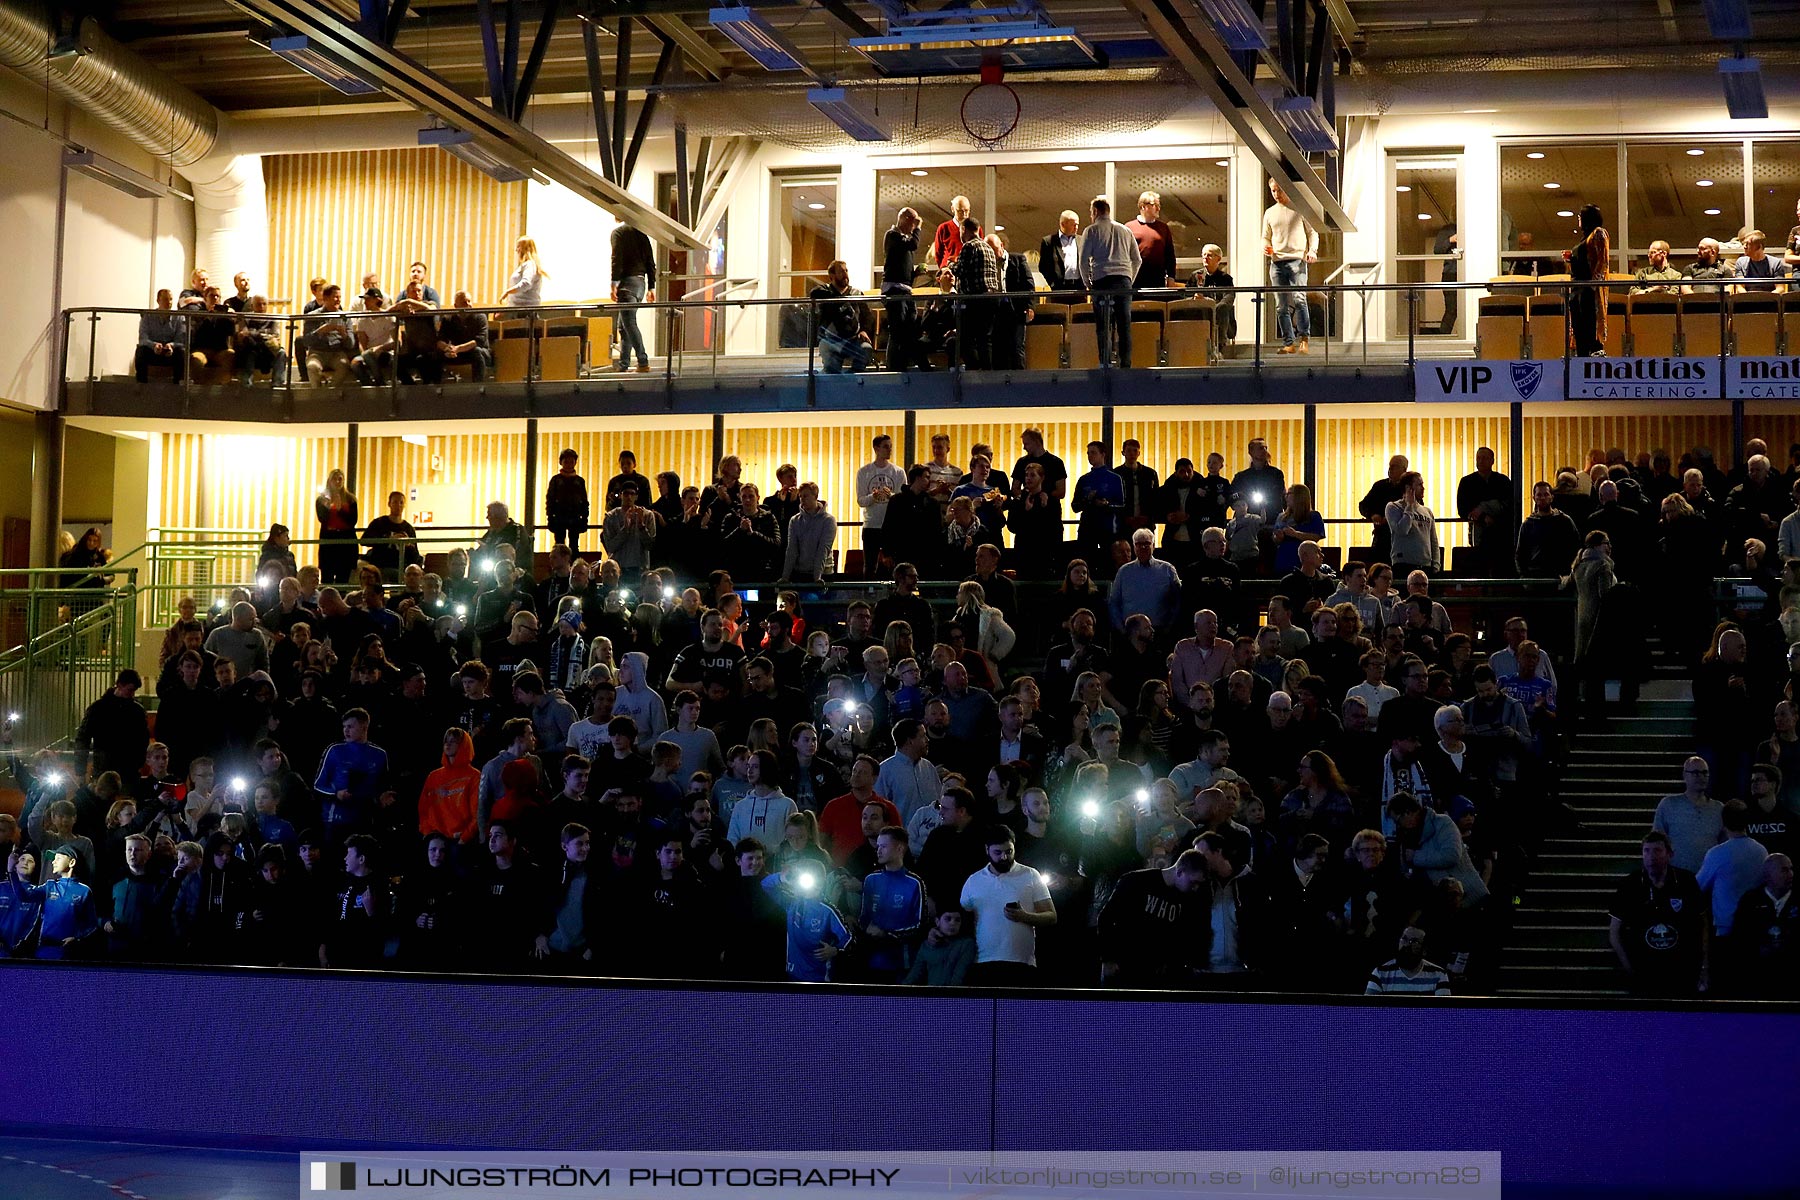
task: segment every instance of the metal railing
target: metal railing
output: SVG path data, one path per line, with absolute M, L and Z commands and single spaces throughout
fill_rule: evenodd
M 197 389 L 249 378 L 291 409 L 296 396 L 322 384 L 301 379 L 298 364 L 309 359 L 331 382 L 368 393 L 423 387 L 475 387 L 496 382 L 539 386 L 597 378 L 612 371 L 610 341 L 626 316 L 650 332 L 660 329 L 666 382 L 742 369 L 744 375 L 809 377 L 831 373 L 821 352 L 821 309 L 860 305 L 862 332 L 870 335 L 870 370 L 885 369 L 881 350 L 890 344 L 896 316 L 909 304 L 938 364 L 959 371 L 1077 369 L 1092 364 L 1078 339 L 1096 336 L 1079 326 L 1097 322 L 1086 292 L 957 295 L 917 289 L 910 294 L 779 298 L 734 295 L 754 281 L 732 280 L 719 296 L 635 304 L 599 303 L 402 313 L 359 311 L 278 315 L 81 307 L 65 311 L 64 380 L 92 384 L 136 370 L 140 318 L 170 323 L 179 333 L 168 354 L 149 353 L 144 374 L 167 369 L 177 378 L 185 409 Z M 1168 288 L 1135 293 L 1133 332 L 1154 338 L 1154 353 L 1134 355 L 1135 367 L 1245 366 L 1259 371 L 1269 364 L 1274 344 L 1268 330 L 1275 310 L 1303 302 L 1320 317 L 1316 360 L 1371 362 L 1370 307 L 1379 300 L 1388 320 L 1402 319 L 1404 335 L 1376 337 L 1397 352 L 1383 360 L 1411 365 L 1422 359 L 1467 358 L 1474 335 L 1439 334 L 1420 327 L 1427 299 L 1468 293 L 1478 302 L 1458 307 L 1464 327 L 1479 327 L 1483 297 L 1525 301 L 1508 311 L 1524 317 L 1526 307 L 1557 317 L 1555 345 L 1532 345 L 1533 329 L 1541 342 L 1550 332 L 1541 322 L 1520 322 L 1517 345 L 1486 357 L 1568 358 L 1571 322 L 1578 319 L 1575 296 L 1599 291 L 1620 298 L 1635 282 L 1619 277 L 1585 282 L 1511 276 L 1485 282 L 1376 283 L 1377 270 L 1352 284 Z M 1767 352 L 1780 355 L 1782 344 L 1800 345 L 1788 331 L 1800 304 L 1775 290 L 1783 281 L 1652 281 L 1650 287 L 1693 309 L 1689 342 L 1704 341 L 1706 357 L 1733 354 L 1733 320 L 1747 290 L 1773 316 L 1776 342 Z M 992 330 L 996 316 L 1011 335 L 1026 313 L 1063 328 L 1055 348 L 1027 349 L 1025 366 L 979 367 L 976 330 Z M 436 344 L 440 322 L 458 312 L 488 317 L 477 350 L 446 358 Z M 711 314 L 721 335 L 699 355 L 682 350 L 676 321 L 695 314 Z M 722 350 L 732 321 L 760 315 L 774 324 L 756 352 Z M 1236 342 L 1221 343 L 1210 320 L 1190 300 L 1212 301 L 1214 318 L 1226 305 L 1251 310 Z M 357 342 L 366 322 L 394 323 L 396 339 L 388 349 L 366 350 Z M 1209 338 L 1197 343 L 1166 335 L 1189 319 L 1209 321 Z M 1349 299 L 1361 306 L 1356 322 L 1342 320 L 1341 307 Z M 190 360 L 198 338 L 211 347 Z M 263 368 L 272 368 L 267 387 L 256 381 Z
M 0 720 L 17 717 L 12 730 L 19 746 L 61 746 L 72 738 L 87 707 L 112 687 L 120 670 L 133 664 L 136 657 L 138 587 L 136 568 L 109 568 L 115 583 L 98 587 L 62 587 L 70 572 L 53 568 L 5 571 L 9 582 L 23 578 L 26 586 L 0 589 L 0 677 Z

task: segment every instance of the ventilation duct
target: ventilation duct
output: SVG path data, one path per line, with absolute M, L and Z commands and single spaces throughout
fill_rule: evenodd
M 260 158 L 230 153 L 228 120 L 211 104 L 118 43 L 91 18 L 82 18 L 73 37 L 63 39 L 63 48 L 76 51 L 51 56 L 59 36 L 50 6 L 40 0 L 0 0 L 0 64 L 47 84 L 58 96 L 178 171 L 191 182 L 195 199 L 196 261 L 221 276 L 242 269 L 258 280 L 267 279 L 267 213 Z
M 50 89 L 156 157 L 179 169 L 207 159 L 218 140 L 222 118 L 213 106 L 113 40 L 92 18 L 81 19 L 73 42 L 79 52 L 48 58 L 57 34 L 50 7 L 38 0 L 0 0 L 0 63 L 36 78 L 46 76 Z

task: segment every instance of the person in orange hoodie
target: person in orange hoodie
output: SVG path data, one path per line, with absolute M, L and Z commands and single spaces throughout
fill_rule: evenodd
M 422 837 L 441 832 L 462 845 L 474 844 L 478 836 L 477 812 L 480 771 L 473 765 L 474 747 L 470 735 L 459 727 L 445 732 L 442 765 L 427 777 L 419 798 L 419 826 Z

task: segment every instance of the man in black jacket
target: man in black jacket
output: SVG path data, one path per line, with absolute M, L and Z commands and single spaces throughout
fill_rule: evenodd
M 655 253 L 648 238 L 643 232 L 628 224 L 622 223 L 614 228 L 611 237 L 612 300 L 623 307 L 618 312 L 620 358 L 618 370 L 627 371 L 633 349 L 639 358 L 638 372 L 647 372 L 649 368 L 647 351 L 638 322 L 637 304 L 655 301 L 656 268 Z
M 888 337 L 886 363 L 889 370 L 904 371 L 916 366 L 927 371 L 931 366 L 919 346 L 920 323 L 917 308 L 912 296 L 920 220 L 918 213 L 910 207 L 903 207 L 897 214 L 895 224 L 884 234 L 882 291 L 886 312 Z
M 137 671 L 126 667 L 117 674 L 114 687 L 88 707 L 76 735 L 79 771 L 84 778 L 93 778 L 104 772 L 135 773 L 142 764 L 149 739 L 147 715 L 135 698 L 143 680 Z
M 1078 215 L 1069 209 L 1060 213 L 1058 230 L 1040 241 L 1039 269 L 1052 293 L 1081 292 L 1078 263 L 1080 243 Z
M 1102 982 L 1123 986 L 1179 985 L 1206 967 L 1210 942 L 1210 874 L 1205 854 L 1196 848 L 1184 851 L 1170 867 L 1135 870 L 1123 875 L 1099 915 L 1098 935 Z
M 992 364 L 995 369 L 1022 369 L 1024 365 L 1026 326 L 1034 317 L 1035 296 L 1013 295 L 996 303 L 992 339 Z M 1035 290 L 1032 274 L 1024 254 L 1010 253 L 1008 240 L 1003 233 L 993 233 L 989 239 L 1000 259 L 1003 291 L 1007 293 L 1031 293 Z

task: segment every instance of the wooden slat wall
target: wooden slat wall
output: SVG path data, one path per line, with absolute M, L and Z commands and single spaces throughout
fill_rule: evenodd
M 390 296 L 402 290 L 410 262 L 420 259 L 431 266 L 431 281 L 448 304 L 456 289 L 469 289 L 477 304 L 497 302 L 514 261 L 513 245 L 525 228 L 526 184 L 501 184 L 435 148 L 265 156 L 263 160 L 269 214 L 271 279 L 265 284 L 271 297 L 291 299 L 297 312 L 308 298 L 308 279 L 321 275 L 345 287 L 347 308 L 364 272 L 376 270 Z M 228 286 L 233 264 L 203 264 Z
M 1388 461 L 1393 454 L 1406 454 L 1412 469 L 1421 472 L 1426 484 L 1425 504 L 1437 516 L 1439 541 L 1445 548 L 1467 545 L 1467 527 L 1457 519 L 1455 497 L 1458 480 L 1474 469 L 1475 449 L 1485 445 L 1496 451 L 1496 470 L 1509 475 L 1507 457 L 1511 439 L 1504 411 L 1495 416 L 1362 418 L 1332 419 L 1323 411 L 1318 422 L 1318 493 L 1314 502 L 1328 519 L 1360 517 L 1358 506 L 1369 485 L 1386 475 Z M 1345 559 L 1352 557 L 1350 550 L 1369 545 L 1370 527 L 1332 526 L 1327 542 L 1345 547 Z
M 297 539 L 317 537 L 312 501 L 329 470 L 345 463 L 343 436 L 293 437 L 168 433 L 157 436 L 153 482 L 157 519 L 162 526 L 264 530 L 275 521 L 289 525 Z M 1356 516 L 1356 504 L 1393 452 L 1405 453 L 1427 478 L 1427 502 L 1440 517 L 1445 544 L 1464 545 L 1467 532 L 1453 519 L 1455 482 L 1472 467 L 1477 445 L 1494 447 L 1501 471 L 1512 474 L 1504 415 L 1333 418 L 1326 412 L 1319 421 L 1319 506 L 1328 518 Z M 358 492 L 365 521 L 381 513 L 386 492 L 419 484 L 467 484 L 470 512 L 440 517 L 443 524 L 478 525 L 489 500 L 501 499 L 523 518 L 525 434 L 498 432 L 429 434 L 423 447 L 387 435 L 362 438 Z M 1677 455 L 1696 445 L 1712 446 L 1722 466 L 1729 466 L 1730 416 L 1708 411 L 1620 411 L 1526 416 L 1524 482 L 1552 477 L 1555 467 L 1584 464 L 1589 448 L 1621 447 L 1629 454 L 1664 446 Z M 898 413 L 854 424 L 766 421 L 727 429 L 726 450 L 744 459 L 744 478 L 772 488 L 776 466 L 793 461 L 802 479 L 817 481 L 831 510 L 844 522 L 861 518 L 853 496 L 855 471 L 870 457 L 869 442 L 880 431 L 903 441 Z M 539 487 L 554 471 L 560 449 L 576 448 L 596 503 L 621 449 L 632 448 L 646 477 L 671 468 L 687 482 L 705 485 L 711 474 L 711 428 L 623 428 L 612 424 L 604 429 L 544 432 L 537 447 Z M 1268 439 L 1274 461 L 1294 479 L 1301 474 L 1304 426 L 1298 417 L 1203 420 L 1136 418 L 1121 410 L 1115 437 L 1140 439 L 1146 460 L 1165 476 L 1177 457 L 1203 458 L 1214 448 L 1227 455 L 1229 473 L 1245 466 L 1244 446 L 1255 435 Z M 933 432 L 950 434 L 952 459 L 964 464 L 975 441 L 991 443 L 1003 468 L 1011 469 L 1025 422 L 948 421 L 920 413 L 917 447 L 925 459 Z M 1085 468 L 1085 443 L 1100 433 L 1098 419 L 1041 422 L 1048 446 L 1077 474 Z M 1800 439 L 1800 413 L 1751 412 L 1747 433 L 1767 439 L 1780 466 L 1789 443 Z M 1332 543 L 1351 548 L 1367 544 L 1366 530 L 1333 528 Z M 854 529 L 839 537 L 840 552 L 860 544 Z
M 1540 416 L 1527 415 L 1524 424 L 1525 473 L 1527 486 L 1538 480 L 1554 480 L 1556 470 L 1568 466 L 1580 471 L 1587 462 L 1589 449 L 1621 448 L 1632 461 L 1640 451 L 1667 448 L 1677 461 L 1685 450 L 1701 445 L 1710 446 L 1720 466 L 1730 466 L 1730 415 L 1723 412 L 1632 412 L 1627 409 L 1616 413 Z M 1785 442 L 1778 451 L 1778 466 L 1785 464 Z
M 896 462 L 903 454 L 903 421 L 900 413 L 877 415 L 875 422 L 863 424 L 825 424 L 798 422 L 789 424 L 726 429 L 725 452 L 738 454 L 743 463 L 743 478 L 757 484 L 766 493 L 775 486 L 775 469 L 787 462 L 796 466 L 799 480 L 819 483 L 823 502 L 839 522 L 858 522 L 863 518 L 855 496 L 855 477 L 859 468 L 873 458 L 871 442 L 881 432 L 894 438 Z M 849 550 L 861 546 L 860 527 L 840 528 L 836 543 L 840 564 Z

